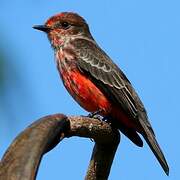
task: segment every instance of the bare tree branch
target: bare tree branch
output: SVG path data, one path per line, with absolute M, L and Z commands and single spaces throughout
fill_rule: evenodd
M 19 135 L 17 137 L 10 146 L 4 155 L 0 163 L 0 180 L 34 180 L 36 176 L 41 159 L 44 154 L 53 148 L 65 137 L 77 136 L 84 137 L 93 138 L 96 143 L 94 148 L 85 180 L 103 180 L 108 179 L 109 174 L 113 159 L 118 145 L 120 140 L 120 135 L 118 130 L 112 128 L 108 123 L 100 121 L 99 120 L 86 117 L 67 117 L 62 114 L 56 114 L 41 118 L 35 122 L 27 128 Z

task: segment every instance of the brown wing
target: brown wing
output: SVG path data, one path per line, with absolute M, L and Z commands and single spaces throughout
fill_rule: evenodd
M 77 59 L 77 63 L 79 67 L 79 69 L 86 73 L 94 82 L 100 88 L 104 91 L 109 98 L 120 106 L 120 107 L 130 118 L 135 123 L 142 129 L 141 133 L 150 147 L 153 153 L 154 153 L 162 167 L 167 174 L 169 173 L 169 169 L 167 163 L 163 154 L 156 140 L 155 135 L 147 116 L 146 111 L 140 99 L 129 81 L 124 74 L 112 61 L 105 52 L 101 50 L 95 42 L 84 39 L 76 39 L 73 43 L 75 47 Z
M 111 60 L 97 45 L 90 41 L 89 41 L 82 39 L 78 39 L 74 42 L 74 46 L 76 46 L 76 50 L 77 62 L 80 69 L 88 74 L 91 79 L 95 80 L 97 84 L 106 94 L 113 102 L 117 104 L 123 109 L 125 113 L 133 119 L 137 119 L 138 113 L 138 108 L 140 108 L 144 111 L 144 108 L 141 102 L 137 96 L 130 83 L 124 74 Z

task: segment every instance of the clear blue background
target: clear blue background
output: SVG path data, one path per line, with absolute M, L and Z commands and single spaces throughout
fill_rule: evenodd
M 109 179 L 112 180 L 121 179 L 126 180 L 135 179 L 142 180 L 146 179 L 169 180 L 176 180 L 180 179 L 180 134 L 179 112 L 180 92 L 179 68 L 180 52 L 180 1 L 170 0 L 153 0 L 149 1 L 137 0 L 116 1 L 100 0 L 93 0 L 89 1 L 81 0 L 65 0 L 53 1 L 47 0 L 29 1 L 19 0 L 9 1 L 1 0 L 0 5 L 0 51 L 5 61 L 1 63 L 0 102 L 0 156 L 1 158 L 5 150 L 16 136 L 20 132 L 31 123 L 42 116 L 59 112 L 69 115 L 78 115 L 87 114 L 84 110 L 80 108 L 68 94 L 62 85 L 55 65 L 53 52 L 47 39 L 45 34 L 39 32 L 32 29 L 32 25 L 44 23 L 47 18 L 59 12 L 66 11 L 71 11 L 76 12 L 83 16 L 89 24 L 92 33 L 94 37 L 100 45 L 124 71 L 136 89 L 143 101 L 146 107 L 153 127 L 156 133 L 159 142 L 165 154 L 170 167 L 170 178 L 166 177 L 154 156 L 145 143 L 144 148 L 139 148 L 132 144 L 128 139 L 123 136 L 114 161 Z M 89 139 L 81 138 L 71 138 L 65 140 L 53 150 L 44 156 L 37 177 L 38 180 L 50 179 L 83 179 L 90 159 L 93 143 Z

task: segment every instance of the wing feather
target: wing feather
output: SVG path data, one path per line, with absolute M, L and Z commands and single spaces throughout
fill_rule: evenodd
M 98 84 L 110 97 L 112 99 L 121 106 L 122 109 L 134 118 L 137 116 L 137 109 L 135 101 L 130 91 L 127 86 L 128 84 L 130 87 L 130 83 L 125 76 L 119 69 L 110 59 L 99 47 L 98 49 L 96 45 L 91 42 L 86 41 L 88 40 L 86 40 L 80 39 L 75 41 L 81 41 L 76 43 L 73 45 L 81 44 L 81 51 L 78 50 L 76 53 L 77 59 L 78 67 L 83 71 L 85 71 L 91 76 L 98 82 Z
M 141 127 L 138 117 L 141 114 L 143 114 L 144 120 L 145 123 L 152 133 L 154 134 L 150 123 L 147 117 L 146 111 L 140 99 L 135 91 L 132 86 L 130 82 L 122 71 L 118 68 L 116 64 L 114 64 L 108 55 L 100 48 L 98 46 L 94 41 L 89 41 L 85 39 L 77 39 L 72 42 L 73 44 L 77 59 L 77 64 L 80 70 L 87 74 L 92 80 L 99 87 L 106 93 L 107 97 L 120 106 L 124 112 L 128 115 Z
M 105 52 L 101 50 L 95 42 L 84 39 L 77 39 L 74 43 L 77 59 L 77 64 L 80 70 L 87 74 L 98 87 L 102 89 L 111 100 L 118 104 L 127 115 L 129 115 L 132 120 L 137 123 L 138 127 L 141 127 L 143 136 L 147 142 L 163 168 L 168 175 L 169 169 L 167 163 L 163 154 L 155 138 L 154 132 L 148 119 L 146 111 L 140 99 L 129 81 L 124 74 L 112 61 Z M 121 129 L 121 131 L 131 139 L 136 145 L 142 146 L 142 142 L 140 138 L 136 132 L 126 129 Z

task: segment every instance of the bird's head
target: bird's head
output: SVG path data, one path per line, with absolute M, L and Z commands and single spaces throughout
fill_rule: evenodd
M 60 46 L 63 46 L 66 41 L 73 37 L 78 36 L 82 36 L 88 38 L 92 38 L 91 34 L 90 33 L 89 28 L 86 22 L 82 17 L 75 13 L 69 12 L 64 12 L 53 16 L 47 20 L 45 24 L 43 25 L 37 25 L 32 28 L 35 28 L 36 29 L 44 32 L 47 33 L 49 39 L 53 47 L 56 48 Z

